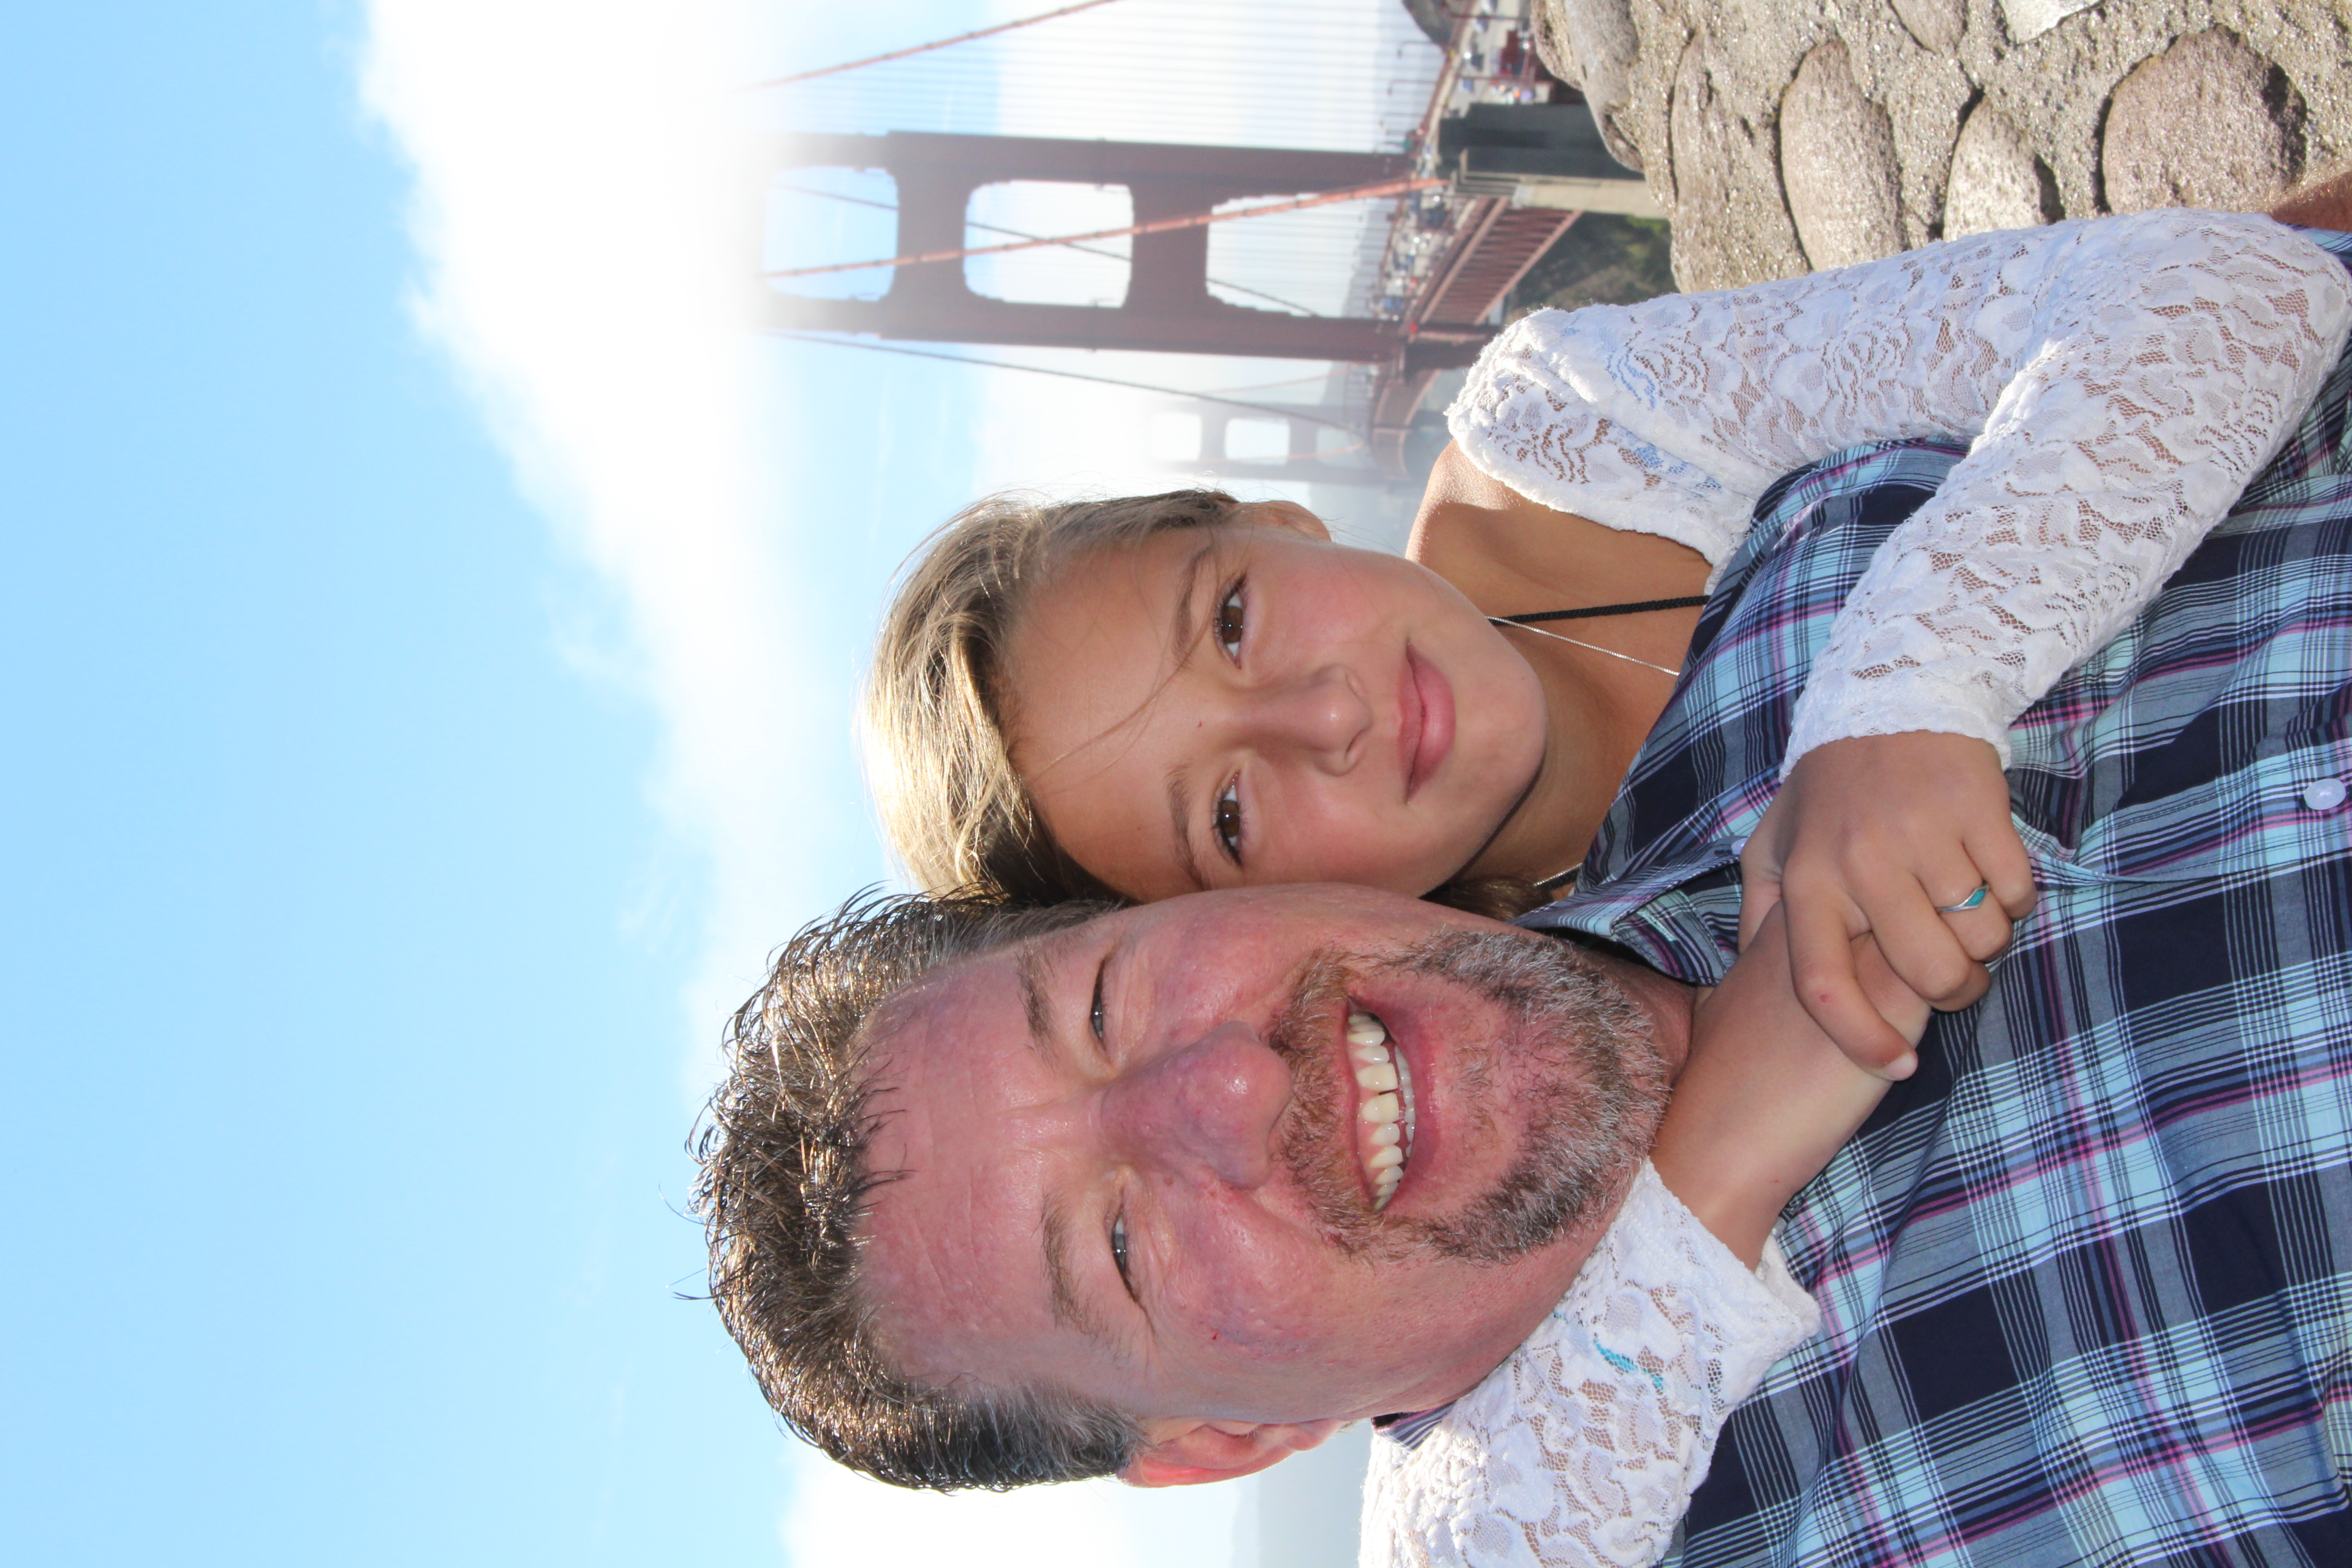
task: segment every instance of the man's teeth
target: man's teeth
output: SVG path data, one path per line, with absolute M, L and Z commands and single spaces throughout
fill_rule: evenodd
M 1401 1054 L 1392 1050 L 1385 1026 L 1370 1014 L 1351 1011 L 1347 1017 L 1345 1036 L 1360 1093 L 1359 1118 L 1364 1125 L 1362 1139 L 1371 1151 L 1366 1160 L 1375 1197 L 1374 1209 L 1384 1208 L 1398 1188 L 1412 1143 L 1413 1108 L 1410 1072 Z

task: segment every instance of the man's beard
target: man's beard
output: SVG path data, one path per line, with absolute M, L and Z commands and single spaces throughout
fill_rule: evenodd
M 1644 1011 L 1612 975 L 1567 942 L 1513 931 L 1441 932 L 1395 952 L 1370 957 L 1325 953 L 1310 963 L 1271 1039 L 1293 1074 L 1293 1097 L 1279 1151 L 1330 1240 L 1350 1252 L 1391 1256 L 1415 1246 L 1471 1262 L 1500 1264 L 1559 1239 L 1615 1205 L 1651 1141 L 1669 1094 L 1669 1077 Z M 1503 1010 L 1505 1029 L 1518 1039 L 1513 1060 L 1514 1101 L 1527 1122 L 1516 1158 L 1496 1184 L 1456 1216 L 1379 1219 L 1367 1208 L 1357 1165 L 1354 1088 L 1330 1049 L 1333 1016 L 1345 1005 L 1348 974 L 1381 968 L 1451 981 Z M 1493 1127 L 1489 1112 L 1500 1040 L 1452 1042 L 1462 1077 L 1462 1104 L 1475 1108 L 1474 1133 Z

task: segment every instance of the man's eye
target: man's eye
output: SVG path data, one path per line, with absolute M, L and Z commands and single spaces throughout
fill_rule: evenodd
M 1131 1299 L 1137 1296 L 1130 1270 L 1126 1221 L 1122 1215 L 1114 1219 L 1110 1232 L 1110 1245 L 1114 1262 L 1123 1284 Z
M 1237 866 L 1241 863 L 1242 812 L 1238 795 L 1238 778 L 1237 774 L 1217 797 L 1213 809 L 1213 830 L 1229 859 Z
M 1108 964 L 1107 961 L 1097 968 L 1091 996 L 1089 1021 L 1090 1029 L 1098 1045 L 1107 1045 L 1104 994 Z
M 1246 627 L 1244 591 L 1246 579 L 1237 579 L 1227 591 L 1218 606 L 1215 617 L 1214 629 L 1216 639 L 1229 657 L 1236 657 Z

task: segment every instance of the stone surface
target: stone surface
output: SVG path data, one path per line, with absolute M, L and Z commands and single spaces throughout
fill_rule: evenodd
M 1806 258 L 1815 269 L 1839 267 L 1890 254 L 1903 247 L 1897 198 L 1899 177 L 1889 117 L 1856 86 L 1844 44 L 1832 38 L 1809 53 L 1784 97 L 1780 116 L 1781 172 L 1789 211 Z
M 1782 276 L 1852 254 L 1828 234 L 1863 232 L 1885 249 L 1918 245 L 1992 222 L 2048 221 L 2180 200 L 2260 208 L 2285 179 L 2352 163 L 2352 0 L 1538 0 L 1538 33 L 1560 76 L 1587 89 L 1618 157 L 1641 171 L 1673 219 L 1675 275 L 1684 288 L 1718 287 Z M 1853 92 L 1885 114 L 1885 138 L 1868 137 L 1869 178 L 1895 214 L 1891 240 L 1883 205 L 1852 222 L 1821 215 L 1861 195 L 1836 191 L 1803 126 L 1783 122 L 1808 97 L 1794 87 L 1818 49 L 1840 44 Z
M 2299 97 L 2278 67 L 2223 29 L 2191 34 L 2134 69 L 2115 90 L 2104 136 L 2101 159 L 2107 205 L 2115 211 L 2132 211 L 2164 205 L 2258 208 L 2285 192 L 2300 172 L 2304 115 Z
M 1979 104 L 1964 123 L 1954 149 L 1945 205 L 1943 237 L 1953 238 L 1996 230 L 2032 226 L 2056 220 L 2063 212 L 2053 176 L 2012 121 L 1989 104 Z
M 2100 0 L 2001 0 L 2001 7 L 2011 38 L 2019 43 L 2028 42 L 2053 28 L 2069 16 L 2092 8 Z
M 1675 79 L 1670 140 L 1677 198 L 1671 206 L 1674 268 L 1677 282 L 1685 291 L 1730 287 L 1759 277 L 1791 276 L 1808 269 L 1782 197 L 1771 124 L 1743 114 L 1718 90 L 1717 64 L 1705 39 L 1691 40 Z
M 1454 19 L 1446 8 L 1445 0 L 1402 0 L 1404 7 L 1414 23 L 1428 38 L 1442 49 L 1450 46 L 1454 29 Z
M 1894 11 L 1916 41 L 1924 47 L 1943 53 L 1958 48 L 1965 26 L 1965 0 L 1892 0 Z
M 1612 122 L 1628 102 L 1640 45 L 1627 0 L 1556 0 L 1536 6 L 1534 34 L 1538 52 L 1554 75 L 1580 86 L 1611 154 L 1638 172 L 1642 169 L 1641 154 L 1632 139 Z

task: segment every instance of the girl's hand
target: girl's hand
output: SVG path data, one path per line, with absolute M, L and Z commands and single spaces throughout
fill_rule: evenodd
M 2028 857 L 2009 815 L 2009 793 L 1993 747 L 1969 736 L 1915 732 L 1830 742 L 1801 757 L 1742 854 L 1741 944 L 1745 951 L 1773 906 L 1786 903 L 1791 984 L 1805 1010 L 1858 1066 L 1893 1079 L 1907 1077 L 1916 1065 L 1909 1044 L 1857 984 L 1852 942 L 1871 932 L 1895 974 L 1939 1010 L 1955 1010 L 1975 1002 L 1990 983 L 1983 963 L 2007 945 L 2013 921 L 2030 911 L 2036 899 Z M 1979 909 L 1947 913 L 1981 884 L 1990 891 Z

